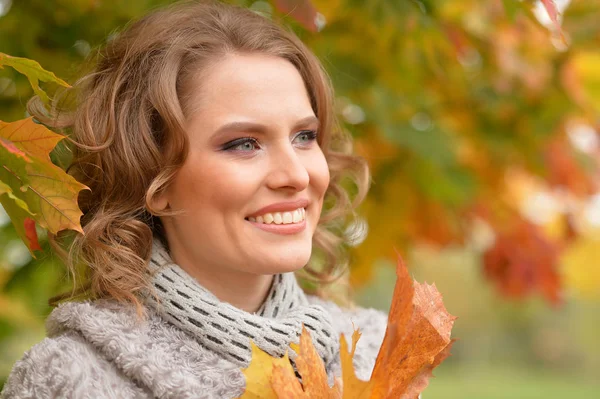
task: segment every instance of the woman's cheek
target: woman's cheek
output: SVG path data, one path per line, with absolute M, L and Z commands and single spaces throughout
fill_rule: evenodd
M 311 163 L 313 170 L 310 177 L 314 180 L 314 185 L 316 190 L 320 196 L 324 195 L 329 185 L 330 181 L 330 175 L 328 165 L 325 157 L 323 153 L 319 149 L 319 154 L 315 156 Z

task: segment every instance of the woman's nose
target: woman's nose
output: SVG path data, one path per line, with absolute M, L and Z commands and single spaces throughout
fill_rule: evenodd
M 274 189 L 289 188 L 293 188 L 297 191 L 301 191 L 307 187 L 309 182 L 309 174 L 307 166 L 298 151 L 289 143 L 283 148 L 279 147 L 275 150 L 271 151 L 271 157 L 270 168 L 267 183 L 270 188 Z

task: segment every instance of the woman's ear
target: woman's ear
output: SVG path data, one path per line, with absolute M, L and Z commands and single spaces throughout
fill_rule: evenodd
M 160 193 L 157 193 L 153 196 L 152 196 L 150 200 L 150 204 L 153 210 L 158 211 L 165 211 L 170 209 L 168 197 L 166 190 L 162 190 L 164 191 Z

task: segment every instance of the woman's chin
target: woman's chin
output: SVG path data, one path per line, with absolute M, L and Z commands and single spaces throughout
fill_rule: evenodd
M 310 259 L 310 250 L 305 254 L 303 250 L 302 256 L 289 256 L 291 251 L 278 257 L 274 257 L 271 262 L 263 263 L 261 274 L 275 274 L 293 272 L 297 271 L 305 267 Z

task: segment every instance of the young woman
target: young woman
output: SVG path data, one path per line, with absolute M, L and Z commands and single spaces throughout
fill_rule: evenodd
M 30 112 L 43 122 L 56 128 L 66 128 L 75 145 L 71 172 L 92 190 L 80 195 L 84 235 L 76 235 L 62 254 L 73 272 L 84 267 L 86 280 L 79 290 L 87 299 L 60 303 L 47 320 L 48 337 L 28 351 L 15 365 L 2 394 L 4 398 L 233 398 L 244 394 L 245 380 L 241 370 L 251 363 L 251 341 L 273 356 L 280 357 L 298 337 L 304 324 L 325 364 L 330 384 L 341 375 L 339 353 L 340 332 L 350 337 L 355 326 L 363 332 L 354 359 L 358 377 L 368 380 L 385 331 L 387 315 L 372 309 L 338 307 L 333 301 L 304 293 L 295 277 L 296 270 L 318 283 L 332 282 L 345 270 L 342 233 L 350 215 L 366 194 L 369 176 L 365 161 L 352 153 L 351 139 L 336 126 L 331 85 L 318 60 L 296 36 L 268 19 L 246 9 L 213 2 L 185 2 L 153 12 L 130 25 L 105 45 L 95 61 L 95 68 L 75 85 L 78 95 L 74 112 L 45 111 L 36 101 L 30 102 Z M 359 192 L 352 201 L 340 182 L 344 175 L 354 179 Z

